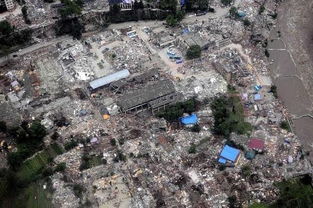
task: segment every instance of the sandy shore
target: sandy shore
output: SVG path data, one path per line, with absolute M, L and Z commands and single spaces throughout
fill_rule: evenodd
M 312 25 L 313 15 L 312 11 L 313 5 L 313 0 L 287 0 L 281 4 L 278 11 L 278 20 L 277 27 L 272 30 L 268 47 L 270 54 L 270 58 L 273 62 L 270 67 L 274 81 L 278 88 L 278 93 L 279 97 L 287 107 L 293 120 L 294 130 L 302 142 L 305 149 L 311 152 L 310 156 L 313 162 L 313 117 L 311 117 L 313 109 L 312 105 L 313 101 L 313 23 Z

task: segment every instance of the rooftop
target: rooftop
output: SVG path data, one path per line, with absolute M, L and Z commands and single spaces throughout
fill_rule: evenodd
M 118 102 L 120 106 L 123 110 L 127 110 L 129 109 L 148 102 L 163 96 L 168 95 L 175 92 L 175 89 L 173 83 L 169 80 L 163 80 L 151 85 L 147 85 L 145 88 L 139 89 L 124 95 L 118 99 Z
M 240 150 L 237 149 L 227 145 L 225 145 L 222 150 L 220 154 L 219 162 L 221 163 L 225 163 L 225 161 L 229 161 L 234 162 L 236 161 L 240 153 Z
M 253 138 L 249 140 L 248 147 L 252 149 L 263 150 L 264 150 L 265 147 L 264 140 L 256 138 Z
M 100 78 L 90 82 L 89 84 L 92 89 L 96 89 L 103 86 L 119 80 L 127 77 L 131 74 L 130 73 L 127 69 L 125 69 L 114 73 Z

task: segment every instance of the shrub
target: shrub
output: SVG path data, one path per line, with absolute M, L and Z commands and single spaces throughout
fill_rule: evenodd
M 245 176 L 245 178 L 251 175 L 252 171 L 250 166 L 248 165 L 243 165 L 245 166 L 242 166 L 241 170 L 241 174 L 242 174 L 244 178 Z
M 291 128 L 288 121 L 282 121 L 280 124 L 280 126 L 281 128 L 286 130 L 290 132 L 291 130 Z
M 244 26 L 250 26 L 251 24 L 251 23 L 248 19 L 244 19 L 243 22 Z
M 53 140 L 57 140 L 58 139 L 60 135 L 59 136 L 58 132 L 54 132 L 51 136 L 52 141 Z
M 266 57 L 270 57 L 269 51 L 266 49 L 265 51 L 265 55 Z
M 201 57 L 201 47 L 198 45 L 193 45 L 189 47 L 186 54 L 187 59 L 193 59 Z
M 272 95 L 276 98 L 278 98 L 277 87 L 274 85 L 272 85 L 270 89 L 270 92 L 274 94 Z
M 196 152 L 196 145 L 193 143 L 192 143 L 188 150 L 188 153 L 191 154 L 195 154 Z
M 118 141 L 120 145 L 123 145 L 125 142 L 125 138 L 120 138 Z
M 64 147 L 66 151 L 68 151 L 74 148 L 78 145 L 78 142 L 74 140 L 71 140 L 71 141 L 64 144 Z
M 116 146 L 116 141 L 113 137 L 111 140 L 110 138 L 110 143 L 112 146 Z
M 66 168 L 66 163 L 64 162 L 60 163 L 59 163 L 56 167 L 54 171 L 57 172 L 63 172 Z
M 231 7 L 229 11 L 231 17 L 236 19 L 239 18 L 238 9 L 235 7 Z

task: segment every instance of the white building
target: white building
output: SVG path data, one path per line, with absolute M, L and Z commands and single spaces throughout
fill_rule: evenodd
M 4 3 L 8 11 L 12 10 L 16 7 L 15 6 L 14 0 L 0 0 L 0 4 L 3 3 Z

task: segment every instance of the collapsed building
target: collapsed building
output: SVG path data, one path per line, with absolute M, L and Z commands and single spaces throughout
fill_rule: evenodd
M 170 80 L 161 80 L 156 83 L 151 85 L 147 85 L 145 88 L 139 89 L 129 93 L 122 96 L 118 99 L 118 104 L 123 112 L 125 113 L 141 111 L 147 109 L 151 109 L 153 113 L 158 110 L 167 106 L 175 103 L 183 99 L 183 97 L 181 93 L 176 92 L 174 85 Z
M 208 49 L 210 42 L 206 40 L 198 33 L 189 33 L 180 37 L 180 43 L 183 47 L 188 48 L 193 45 L 198 45 L 200 46 L 202 50 L 204 50 Z

